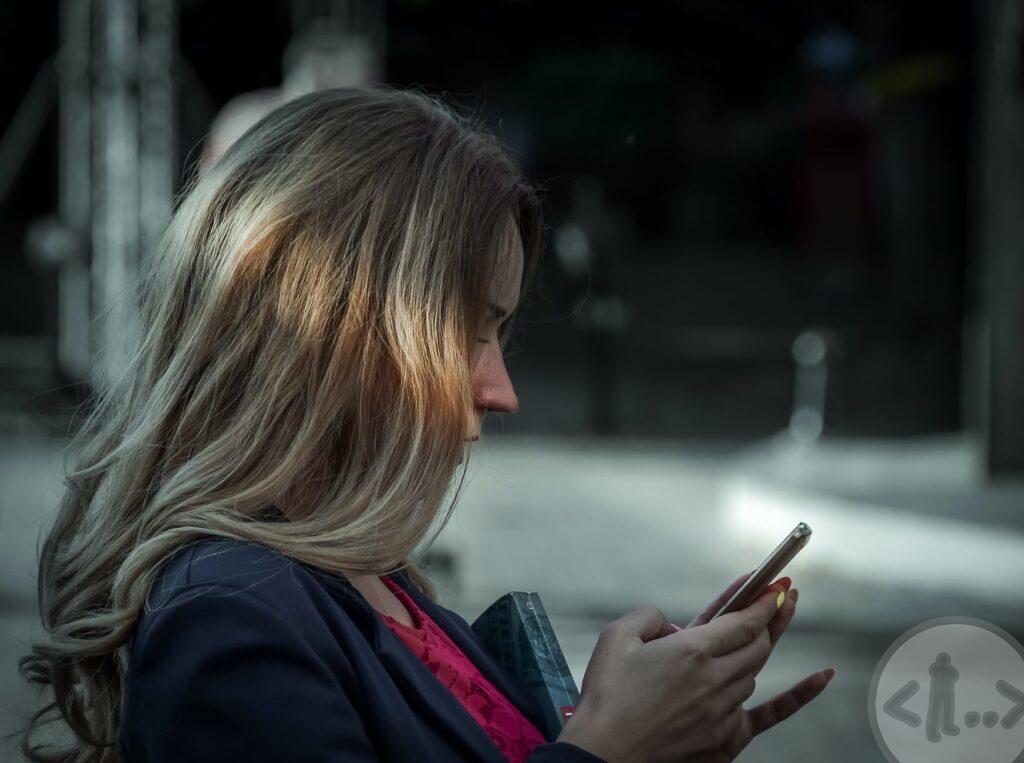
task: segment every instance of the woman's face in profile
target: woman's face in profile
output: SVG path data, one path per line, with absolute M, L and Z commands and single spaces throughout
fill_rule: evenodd
M 483 417 L 489 411 L 513 413 L 518 409 L 518 402 L 505 363 L 498 336 L 501 324 L 514 310 L 519 301 L 523 262 L 523 249 L 517 231 L 506 268 L 500 269 L 490 295 L 491 311 L 478 336 L 478 354 L 472 375 L 474 403 L 478 417 L 475 424 L 465 438 L 466 442 L 479 439 Z

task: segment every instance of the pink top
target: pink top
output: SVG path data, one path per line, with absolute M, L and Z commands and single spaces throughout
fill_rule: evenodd
M 508 759 L 517 763 L 525 760 L 537 745 L 546 743 L 546 739 L 514 705 L 483 676 L 475 665 L 450 638 L 411 598 L 399 585 L 385 576 L 381 576 L 382 581 L 406 607 L 416 627 L 412 628 L 383 613 L 378 613 L 390 628 L 452 693 L 487 733 Z

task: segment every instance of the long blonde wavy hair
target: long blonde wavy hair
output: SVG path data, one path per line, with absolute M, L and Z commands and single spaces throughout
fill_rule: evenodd
M 40 552 L 38 604 L 48 637 L 19 662 L 26 680 L 52 689 L 52 700 L 29 719 L 20 748 L 31 761 L 120 761 L 119 718 L 131 633 L 160 565 L 185 545 L 207 535 L 254 541 L 304 563 L 342 575 L 386 574 L 403 568 L 426 595 L 436 600 L 435 588 L 410 556 L 440 515 L 473 417 L 472 372 L 490 289 L 516 231 L 523 248 L 522 294 L 526 293 L 539 252 L 541 224 L 536 189 L 523 179 L 512 157 L 477 119 L 424 93 L 382 88 L 323 90 L 286 103 L 256 124 L 208 171 L 190 180 L 161 242 L 149 259 L 141 281 L 141 339 L 120 379 L 95 395 L 90 412 L 71 442 L 65 496 Z M 32 734 L 51 722 L 65 723 L 74 734 L 70 748 L 31 744 Z M 264 511 L 287 506 L 288 522 L 265 521 Z M 429 543 L 442 531 L 456 503 L 452 500 Z M 510 339 L 512 321 L 502 326 L 501 342 Z

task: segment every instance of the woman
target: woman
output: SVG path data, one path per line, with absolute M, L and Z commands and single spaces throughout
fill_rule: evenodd
M 556 741 L 540 735 L 538 708 L 525 689 L 484 654 L 464 619 L 442 606 L 409 555 L 434 524 L 466 442 L 476 440 L 487 411 L 514 412 L 517 402 L 501 355 L 537 261 L 541 228 L 537 198 L 496 141 L 465 118 L 423 95 L 382 88 L 325 90 L 289 102 L 260 121 L 188 189 L 145 275 L 140 346 L 119 382 L 103 394 L 77 438 L 78 460 L 40 562 L 40 605 L 51 639 L 21 661 L 28 680 L 53 687 L 55 700 L 32 720 L 61 715 L 77 740 L 63 760 L 216 761 L 524 760 L 547 761 L 730 759 L 757 733 L 809 701 L 828 679 L 817 673 L 769 705 L 749 713 L 740 707 L 794 608 L 776 605 L 785 580 L 748 609 L 704 625 L 707 613 L 680 630 L 650 606 L 636 610 L 604 629 L 585 677 L 577 712 Z M 23 747 L 32 760 L 51 759 L 27 740 Z M 450 517 L 450 505 L 430 542 Z

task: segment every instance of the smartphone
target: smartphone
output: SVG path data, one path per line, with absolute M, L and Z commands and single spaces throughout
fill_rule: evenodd
M 713 620 L 720 616 L 743 609 L 753 603 L 776 578 L 784 568 L 807 543 L 812 531 L 807 524 L 800 522 L 796 526 L 711 619 Z

